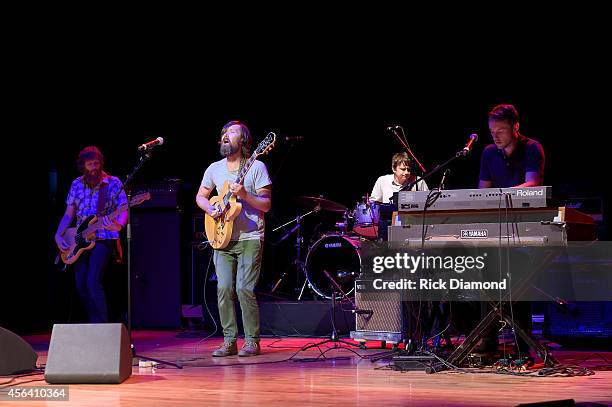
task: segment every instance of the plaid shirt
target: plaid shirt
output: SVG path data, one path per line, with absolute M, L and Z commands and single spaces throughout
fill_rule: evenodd
M 77 223 L 77 228 L 89 215 L 96 215 L 99 192 L 102 184 L 108 183 L 108 195 L 106 207 L 111 209 L 105 213 L 109 214 L 119 206 L 127 202 L 125 192 L 121 190 L 122 186 L 122 182 L 117 177 L 111 176 L 105 176 L 99 184 L 92 188 L 84 181 L 84 177 L 82 176 L 74 180 L 71 185 L 66 202 L 67 205 L 74 205 L 76 209 Z M 96 231 L 96 240 L 109 239 L 119 239 L 119 232 L 100 229 Z

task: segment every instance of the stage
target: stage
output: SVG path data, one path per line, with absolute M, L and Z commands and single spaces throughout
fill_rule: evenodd
M 145 330 L 132 332 L 134 346 L 139 355 L 180 363 L 183 369 L 162 365 L 155 367 L 140 367 L 135 359 L 131 376 L 121 384 L 89 384 L 69 385 L 69 402 L 56 402 L 51 405 L 77 405 L 81 406 L 248 405 L 285 406 L 289 405 L 438 406 L 507 406 L 555 400 L 572 399 L 579 405 L 610 405 L 612 401 L 612 372 L 608 361 L 612 360 L 612 352 L 558 350 L 553 353 L 562 365 L 578 365 L 591 371 L 591 375 L 569 377 L 517 376 L 489 373 L 482 369 L 472 369 L 470 373 L 447 371 L 428 374 L 423 371 L 402 372 L 390 369 L 390 359 L 371 362 L 369 356 L 381 352 L 380 342 L 366 342 L 368 349 L 355 348 L 329 349 L 331 343 L 300 352 L 301 348 L 326 338 L 287 337 L 261 338 L 261 356 L 246 358 L 232 357 L 212 358 L 210 354 L 222 340 L 217 337 L 204 339 L 198 332 Z M 36 366 L 45 366 L 51 334 L 24 336 L 39 356 Z M 28 376 L 3 377 L 1 388 L 6 391 L 9 385 L 39 386 L 47 385 L 41 373 Z M 43 402 L 33 403 L 26 405 L 47 405 Z

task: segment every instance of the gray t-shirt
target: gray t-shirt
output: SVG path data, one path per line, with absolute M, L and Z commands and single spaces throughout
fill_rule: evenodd
M 242 205 L 242 209 L 239 215 L 234 221 L 231 241 L 264 239 L 264 230 L 265 224 L 263 212 L 256 209 L 244 201 L 241 201 Z M 210 189 L 216 188 L 217 196 L 225 181 L 235 182 L 238 175 L 238 170 L 229 172 L 227 166 L 227 158 L 221 160 L 213 163 L 206 169 L 200 186 Z M 272 184 L 265 164 L 261 161 L 255 160 L 245 177 L 243 184 L 249 194 L 256 195 L 257 190 Z

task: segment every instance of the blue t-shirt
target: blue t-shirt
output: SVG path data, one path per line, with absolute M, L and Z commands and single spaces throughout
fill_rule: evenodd
M 492 187 L 501 188 L 511 187 L 525 183 L 526 172 L 538 172 L 542 181 L 544 174 L 545 155 L 542 145 L 538 142 L 524 136 L 520 136 L 515 149 L 510 156 L 505 156 L 504 149 L 498 149 L 495 144 L 487 145 L 483 151 L 481 158 L 480 173 L 479 180 L 492 182 Z
M 242 209 L 238 217 L 234 220 L 231 241 L 264 239 L 264 213 L 256 209 L 244 201 L 237 200 L 242 203 Z M 238 170 L 229 172 L 227 166 L 227 158 L 221 160 L 213 163 L 205 171 L 201 184 L 200 185 L 208 189 L 216 188 L 217 196 L 223 186 L 225 181 L 235 182 L 238 175 Z M 272 184 L 265 164 L 261 161 L 255 160 L 246 175 L 243 184 L 248 193 L 252 195 L 257 195 L 257 190 Z

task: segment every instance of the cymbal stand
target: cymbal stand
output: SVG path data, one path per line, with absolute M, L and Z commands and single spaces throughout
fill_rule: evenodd
M 297 231 L 295 244 L 296 252 L 296 258 L 291 265 L 294 266 L 305 275 L 305 265 L 302 260 L 301 251 L 303 243 L 303 238 L 301 232 L 301 222 L 303 218 L 314 213 L 318 213 L 321 209 L 318 204 L 314 209 L 304 214 L 296 216 L 296 218 L 272 230 L 276 231 L 295 222 L 295 226 L 284 235 L 277 243 L 280 243 L 288 238 L 292 234 Z M 269 293 L 273 294 L 280 284 L 287 276 L 287 269 L 281 275 Z M 305 278 L 304 284 L 302 287 L 298 300 L 301 299 L 307 279 Z

